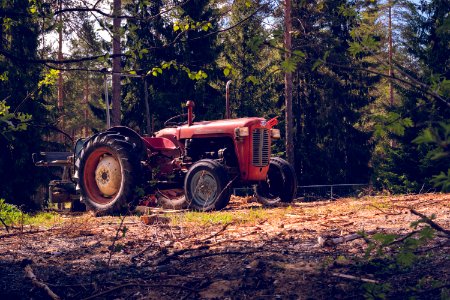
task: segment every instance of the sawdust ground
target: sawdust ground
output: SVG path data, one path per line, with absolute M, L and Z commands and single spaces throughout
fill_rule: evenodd
M 101 298 L 154 299 L 267 299 L 340 299 L 369 297 L 408 298 L 439 299 L 447 293 L 450 282 L 450 245 L 447 238 L 438 236 L 417 250 L 422 257 L 409 268 L 398 268 L 386 266 L 386 260 L 368 260 L 363 257 L 368 245 L 363 238 L 332 246 L 321 246 L 319 241 L 349 235 L 360 231 L 390 233 L 404 235 L 412 231 L 410 224 L 419 218 L 410 213 L 410 207 L 428 216 L 435 214 L 435 222 L 444 228 L 450 229 L 450 195 L 440 194 L 370 197 L 311 202 L 294 202 L 291 207 L 264 208 L 256 218 L 232 220 L 230 224 L 183 222 L 182 216 L 176 223 L 159 222 L 153 225 L 144 225 L 138 216 L 127 216 L 122 223 L 126 231 L 118 231 L 121 219 L 117 217 L 94 217 L 88 214 L 64 216 L 64 222 L 50 229 L 25 228 L 35 233 L 20 233 L 8 236 L 4 230 L 0 231 L 0 299 L 49 298 L 44 291 L 33 286 L 30 280 L 24 277 L 24 266 L 30 263 L 35 275 L 60 297 L 66 299 Z M 243 216 L 260 206 L 243 198 L 233 198 L 225 212 Z M 186 214 L 182 212 L 171 216 Z

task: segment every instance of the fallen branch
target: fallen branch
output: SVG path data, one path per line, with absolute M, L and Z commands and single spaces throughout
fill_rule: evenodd
M 199 241 L 204 242 L 217 236 L 221 233 L 225 231 L 231 224 L 234 224 L 232 223 L 226 223 L 220 230 L 213 234 Z
M 5 228 L 7 232 L 8 234 L 9 232 L 9 227 L 6 223 L 2 218 L 0 218 L 0 222 L 2 223 Z
M 376 209 L 386 215 L 393 215 L 391 216 L 401 215 L 402 213 L 403 212 L 394 213 L 390 213 L 383 210 L 375 205 L 371 204 L 369 204 L 367 205 Z
M 415 294 L 420 295 L 428 295 L 428 296 L 433 292 L 447 288 L 449 288 L 450 286 L 450 284 L 444 284 L 431 289 L 425 290 L 420 291 Z M 444 296 L 443 298 L 445 298 Z
M 128 287 L 138 287 L 136 286 L 147 288 L 158 288 L 162 287 L 175 288 L 183 289 L 188 291 L 192 293 L 193 292 L 197 293 L 198 291 L 187 287 L 175 285 L 167 284 L 147 284 L 131 283 L 127 283 L 112 288 L 103 292 L 102 292 L 95 294 L 83 299 L 84 300 L 88 300 L 93 299 L 104 296 L 118 290 Z
M 336 273 L 334 272 L 330 274 L 337 277 L 339 277 L 353 280 L 360 281 L 370 283 L 378 284 L 379 282 L 379 281 L 371 279 L 364 278 L 351 275 L 339 273 Z
M 110 262 L 112 258 L 112 256 L 116 249 L 115 250 L 115 245 L 117 241 L 119 238 L 119 233 L 122 229 L 123 224 L 126 217 L 126 215 L 124 215 L 121 219 L 121 221 L 117 230 L 111 246 L 107 263 L 108 267 L 110 264 Z
M 422 218 L 422 221 L 428 224 L 432 228 L 436 230 L 444 233 L 449 236 L 450 236 L 450 230 L 448 230 L 442 227 L 433 221 L 428 217 L 425 215 L 413 209 L 410 209 L 411 213 L 418 216 Z
M 190 251 L 203 250 L 209 249 L 209 246 L 199 246 L 201 247 L 183 249 L 175 252 L 170 255 L 168 255 L 162 259 L 160 260 L 155 261 L 154 265 L 164 265 L 168 263 L 171 259 L 174 259 L 181 255 L 182 255 Z
M 145 248 L 136 254 L 132 256 L 130 260 L 132 261 L 130 262 L 134 262 L 135 260 L 146 252 L 153 247 L 154 243 L 152 242 L 151 241 L 150 245 L 149 245 Z
M 388 246 L 394 245 L 395 244 L 400 243 L 411 237 L 419 232 L 420 231 L 413 231 L 404 236 L 400 238 L 395 240 L 387 245 Z
M 325 238 L 321 236 L 318 237 L 318 242 L 319 246 L 323 247 L 330 246 L 334 246 L 351 241 L 362 238 L 365 238 L 365 235 L 357 233 L 353 233 L 355 234 L 350 234 L 343 236 L 335 238 Z M 368 232 L 365 232 L 365 234 L 372 234 L 376 232 L 377 231 L 372 231 Z
M 203 258 L 216 256 L 231 255 L 241 255 L 254 254 L 260 252 L 262 252 L 262 250 L 255 250 L 253 251 L 236 251 L 218 252 L 206 253 L 188 257 L 185 258 L 185 260 L 190 260 L 199 259 Z
M 37 278 L 35 274 L 34 275 L 33 270 L 29 264 L 27 265 L 26 265 L 24 269 L 25 271 L 25 277 L 30 279 L 31 280 L 33 285 L 39 288 L 44 290 L 48 295 L 51 299 L 56 300 L 60 300 L 61 298 L 57 295 L 50 289 L 48 285 L 38 279 Z

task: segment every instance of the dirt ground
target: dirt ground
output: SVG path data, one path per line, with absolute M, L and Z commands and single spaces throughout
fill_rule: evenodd
M 421 224 L 415 229 L 409 225 L 420 219 L 411 209 L 430 217 L 434 214 L 433 222 L 446 230 L 450 230 L 450 194 L 426 194 L 426 195 L 388 196 L 340 199 L 334 201 L 296 202 L 289 206 L 273 208 L 263 208 L 246 198 L 233 198 L 229 206 L 222 212 L 207 214 L 187 212 L 157 212 L 159 217 L 150 220 L 155 224 L 146 225 L 139 216 L 115 217 L 94 217 L 88 213 L 81 215 L 62 215 L 62 221 L 50 228 L 25 228 L 23 234 L 18 230 L 8 234 L 3 228 L 0 232 L 0 299 L 50 299 L 49 291 L 63 299 L 275 299 L 343 299 L 378 298 L 403 299 L 413 297 L 417 299 L 450 299 L 450 238 L 445 232 L 437 231 L 432 239 L 418 246 L 409 244 L 401 248 L 408 240 L 409 234 L 427 225 Z M 396 234 L 380 255 L 365 256 L 368 245 L 378 237 L 375 233 Z M 403 265 L 401 258 L 413 260 L 412 265 Z M 31 271 L 36 277 L 35 285 L 28 277 Z M 424 237 L 418 233 L 410 237 Z M 363 230 L 366 234 L 362 239 L 360 234 Z

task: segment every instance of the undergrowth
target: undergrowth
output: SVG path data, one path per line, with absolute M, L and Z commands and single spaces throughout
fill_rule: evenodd
M 384 280 L 379 283 L 365 283 L 362 286 L 365 291 L 365 299 L 381 299 L 401 297 L 408 297 L 411 299 L 435 297 L 443 299 L 450 299 L 446 296 L 449 291 L 444 287 L 448 286 L 448 282 L 440 279 L 438 274 L 434 275 L 426 272 L 432 262 L 429 258 L 433 256 L 432 252 L 423 249 L 435 238 L 437 231 L 429 224 L 433 224 L 434 214 L 430 217 L 425 216 L 411 224 L 412 231 L 408 234 L 403 236 L 399 235 L 384 233 L 377 233 L 370 237 L 364 236 L 367 244 L 366 252 L 364 258 L 358 263 L 361 272 L 375 274 L 381 278 L 391 278 L 391 280 Z M 409 284 L 405 286 L 400 290 L 393 287 L 395 284 L 395 278 L 402 274 L 409 277 Z
M 4 199 L 0 199 L 0 217 L 1 223 L 0 225 L 9 229 L 9 227 L 20 227 L 30 225 L 49 227 L 62 222 L 62 218 L 58 214 L 54 212 L 40 212 L 36 214 L 31 214 L 24 212 L 18 207 L 14 205 L 6 203 Z

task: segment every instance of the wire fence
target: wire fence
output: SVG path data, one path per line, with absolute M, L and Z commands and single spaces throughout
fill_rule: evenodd
M 331 185 L 318 185 L 298 186 L 297 193 L 297 198 L 302 198 L 306 201 L 312 201 L 320 199 L 334 199 L 346 197 L 355 197 L 360 195 L 369 188 L 369 184 L 333 184 Z
M 314 185 L 298 186 L 296 198 L 302 198 L 303 201 L 313 201 L 323 199 L 335 199 L 345 197 L 354 197 L 358 196 L 362 194 L 369 188 L 369 184 L 333 184 L 331 185 Z M 242 188 L 233 188 L 233 194 L 237 196 L 252 196 L 254 193 L 254 189 L 251 187 L 246 187 Z

